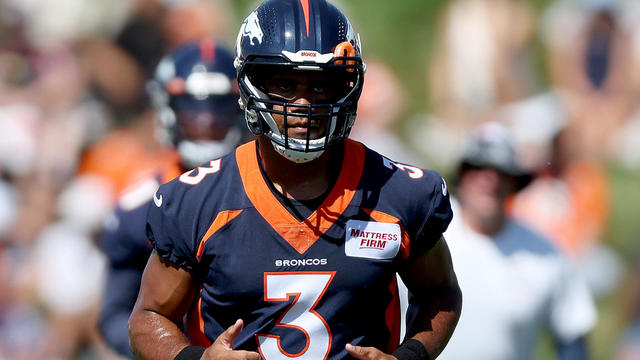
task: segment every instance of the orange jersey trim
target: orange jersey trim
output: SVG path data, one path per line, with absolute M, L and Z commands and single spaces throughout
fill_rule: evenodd
M 393 216 L 379 211 L 368 209 L 363 209 L 371 218 L 377 222 L 390 223 L 399 224 L 401 229 L 401 243 L 399 252 L 402 259 L 408 259 L 410 252 L 410 238 L 403 225 L 402 224 L 401 220 Z
M 205 244 L 212 235 L 225 225 L 231 221 L 240 214 L 244 210 L 226 210 L 218 213 L 215 219 L 210 226 L 203 238 L 198 247 L 196 255 L 198 262 L 201 259 L 204 249 Z
M 204 324 L 204 320 L 202 316 L 202 298 L 199 296 L 197 301 L 188 316 L 187 323 L 188 332 L 190 343 L 193 345 L 207 347 L 211 345 L 211 341 L 206 337 L 205 333 Z
M 305 252 L 334 224 L 352 201 L 357 189 L 364 167 L 365 149 L 363 145 L 348 139 L 344 139 L 345 149 L 343 164 L 337 181 L 330 193 L 318 209 L 306 219 L 300 222 L 284 207 L 271 191 L 261 173 L 258 162 L 256 146 L 256 142 L 252 141 L 237 148 L 236 157 L 245 192 L 256 209 L 280 236 L 301 254 Z
M 397 349 L 400 342 L 401 316 L 399 293 L 397 278 L 394 276 L 389 286 L 389 290 L 392 296 L 392 299 L 385 312 L 385 321 L 390 333 L 389 342 L 387 346 L 387 353 L 391 353 Z

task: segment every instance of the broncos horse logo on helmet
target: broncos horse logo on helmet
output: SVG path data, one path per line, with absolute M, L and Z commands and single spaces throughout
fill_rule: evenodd
M 268 137 L 277 151 L 290 160 L 297 162 L 306 162 L 319 157 L 328 146 L 338 143 L 349 134 L 355 120 L 357 104 L 363 86 L 365 67 L 361 54 L 360 39 L 343 13 L 325 0 L 268 0 L 255 9 L 244 22 L 237 37 L 235 65 L 237 70 L 240 90 L 240 104 L 245 113 L 245 119 L 250 130 L 255 134 Z M 286 99 L 268 94 L 263 75 L 285 71 L 321 73 L 335 85 L 337 96 L 331 102 L 320 104 L 295 104 Z M 310 125 L 312 121 L 328 121 L 324 135 L 319 138 L 311 138 L 308 131 L 306 140 L 288 136 L 286 120 L 284 132 L 279 129 L 273 118 L 274 114 L 300 117 L 302 112 L 307 119 L 306 123 Z M 274 110 L 274 105 L 285 110 L 281 111 Z
M 257 16 L 257 11 L 253 11 L 247 18 L 243 23 L 241 27 L 240 33 L 244 36 L 248 36 L 252 45 L 256 45 L 261 43 L 264 36 L 264 34 L 260 26 L 259 20 Z M 257 44 L 254 44 L 254 39 L 256 40 Z

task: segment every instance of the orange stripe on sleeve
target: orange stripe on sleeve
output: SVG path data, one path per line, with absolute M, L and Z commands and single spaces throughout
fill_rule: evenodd
M 381 212 L 375 210 L 367 209 L 363 209 L 372 219 L 378 222 L 391 223 L 399 224 L 401 229 L 401 243 L 399 252 L 402 259 L 408 258 L 410 253 L 410 239 L 409 235 L 402 224 L 401 220 L 391 215 Z
M 226 210 L 218 213 L 215 219 L 204 236 L 202 240 L 199 245 L 196 256 L 199 262 L 204 251 L 205 244 L 208 240 L 213 234 L 240 214 L 244 210 Z

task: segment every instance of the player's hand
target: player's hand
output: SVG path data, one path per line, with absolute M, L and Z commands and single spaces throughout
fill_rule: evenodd
M 349 354 L 353 357 L 357 359 L 366 360 L 397 360 L 397 358 L 391 355 L 384 353 L 376 348 L 374 347 L 366 347 L 354 346 L 350 344 L 346 344 L 345 348 Z
M 235 339 L 239 334 L 243 327 L 243 322 L 240 318 L 235 324 L 231 326 L 221 334 L 218 337 L 213 344 L 206 349 L 201 359 L 204 360 L 259 360 L 260 356 L 257 352 L 253 352 L 240 350 L 233 350 L 233 343 Z

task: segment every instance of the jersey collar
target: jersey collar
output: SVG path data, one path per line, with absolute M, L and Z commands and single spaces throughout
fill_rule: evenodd
M 239 171 L 246 194 L 256 209 L 278 234 L 282 237 L 301 254 L 305 252 L 335 223 L 348 207 L 354 197 L 361 178 L 364 166 L 365 150 L 363 145 L 350 139 L 345 139 L 344 158 L 338 178 L 333 188 L 318 209 L 306 219 L 299 221 L 289 212 L 273 194 L 261 173 L 258 162 L 256 141 L 249 142 L 236 148 L 236 157 Z

